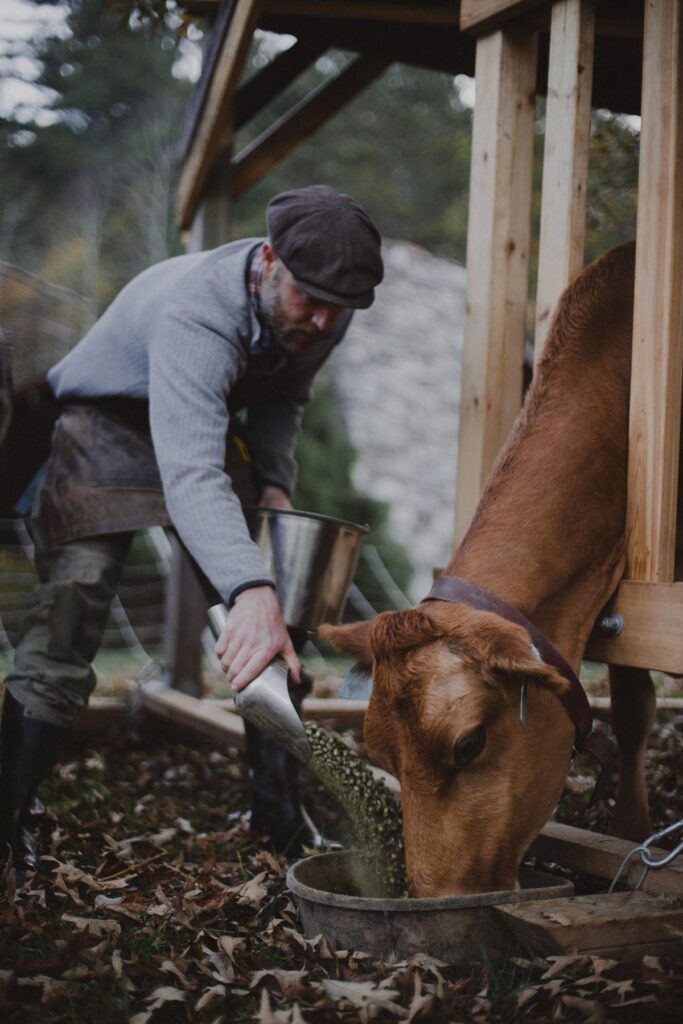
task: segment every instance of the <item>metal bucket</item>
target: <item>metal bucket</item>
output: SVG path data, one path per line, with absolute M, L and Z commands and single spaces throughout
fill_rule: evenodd
M 297 903 L 305 937 L 312 938 L 322 933 L 333 947 L 366 952 L 378 958 L 405 958 L 417 953 L 426 953 L 449 963 L 460 963 L 484 947 L 490 953 L 504 950 L 512 941 L 495 910 L 496 905 L 573 895 L 573 884 L 569 881 L 524 867 L 520 870 L 520 889 L 470 895 L 419 899 L 391 898 L 369 895 L 366 885 L 368 858 L 358 851 L 337 851 L 304 858 L 290 867 L 286 882 Z
M 356 569 L 363 538 L 368 532 L 367 527 L 334 518 L 301 511 L 246 508 L 245 515 L 250 534 L 261 550 L 275 582 L 284 622 L 288 627 L 313 630 L 323 623 L 336 623 L 341 615 L 348 590 Z

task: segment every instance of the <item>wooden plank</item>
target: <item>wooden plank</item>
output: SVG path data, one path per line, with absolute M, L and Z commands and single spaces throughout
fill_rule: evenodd
M 143 686 L 140 691 L 142 707 L 161 719 L 190 730 L 226 746 L 241 750 L 246 749 L 244 724 L 241 718 L 217 706 L 214 701 L 202 700 L 179 691 L 165 688 L 160 689 Z
M 213 165 L 220 151 L 224 135 L 224 128 L 237 84 L 248 54 L 249 46 L 261 12 L 262 0 L 235 0 L 234 12 L 218 58 L 205 101 L 182 172 L 178 192 L 178 222 L 181 229 L 188 228 Z
M 264 177 L 268 171 L 298 145 L 307 138 L 387 68 L 389 62 L 381 58 L 362 56 L 352 62 L 337 74 L 314 90 L 291 110 L 238 154 L 233 160 L 230 181 L 231 195 L 234 201 Z
M 642 955 L 643 946 L 650 950 L 655 943 L 658 949 L 672 954 L 681 948 L 681 932 L 683 928 L 683 902 L 677 897 L 655 897 L 645 892 L 621 892 L 610 895 L 589 895 L 576 897 L 547 899 L 514 905 L 502 905 L 494 908 L 496 915 L 513 933 L 518 940 L 544 956 L 574 952 L 590 954 L 609 950 L 616 959 L 632 959 Z
M 462 31 L 470 31 L 475 30 L 479 34 L 489 33 L 534 8 L 548 5 L 548 0 L 462 0 L 460 11 L 460 27 Z
M 452 2 L 447 5 L 426 2 L 422 3 L 403 3 L 399 4 L 385 0 L 339 0 L 322 3 L 317 0 L 267 0 L 264 7 L 267 13 L 308 17 L 319 19 L 356 19 L 364 21 L 445 25 L 458 25 L 457 3 Z
M 543 173 L 534 359 L 537 364 L 542 353 L 553 314 L 561 294 L 583 268 L 591 117 L 591 99 L 595 27 L 595 9 L 593 0 L 561 0 L 552 9 Z
M 187 694 L 201 697 L 201 635 L 207 624 L 207 613 L 208 603 L 188 555 L 175 536 L 171 536 L 172 549 L 171 568 L 166 585 L 163 646 L 166 680 L 171 686 Z
M 362 728 L 365 715 L 368 705 L 368 701 L 336 698 L 316 698 L 306 697 L 302 703 L 301 711 L 303 719 L 308 721 L 333 723 L 333 727 L 339 729 Z M 214 701 L 215 705 L 227 711 L 238 713 L 233 700 L 227 699 Z
M 615 664 L 658 670 L 675 674 L 683 673 L 683 583 L 665 584 L 642 583 L 624 580 L 604 610 L 605 614 L 620 613 L 624 623 L 623 631 L 619 637 L 606 637 L 597 626 L 589 637 L 585 658 Z
M 316 38 L 316 40 L 299 41 L 290 48 L 276 57 L 266 66 L 239 87 L 235 96 L 234 119 L 234 131 L 238 130 L 259 112 L 327 49 L 329 44 L 325 39 Z
M 522 376 L 528 285 L 528 260 L 532 191 L 534 97 L 536 78 L 537 36 L 520 38 L 500 32 L 477 41 L 476 72 L 476 98 L 473 123 L 467 254 L 468 280 L 460 416 L 455 535 L 456 544 L 462 539 L 474 512 L 491 465 L 510 430 L 522 401 Z
M 130 712 L 130 706 L 127 700 L 120 698 L 95 698 L 90 699 L 88 706 L 80 713 L 74 724 L 74 732 L 76 736 L 82 737 L 114 728 L 120 731 L 126 718 Z
M 568 869 L 612 881 L 625 856 L 634 848 L 635 843 L 554 822 L 548 822 L 529 848 L 529 855 L 538 857 L 546 863 L 557 863 Z M 649 872 L 642 889 L 646 892 L 668 896 L 683 897 L 683 864 L 678 860 L 667 867 Z M 637 883 L 642 871 L 642 866 L 638 858 L 632 858 L 622 877 L 623 885 L 632 887 Z M 653 847 L 650 851 L 653 857 L 658 858 L 666 855 L 666 851 Z
M 601 721 L 609 721 L 611 717 L 611 699 L 608 697 L 590 697 L 589 701 L 591 709 L 595 718 Z M 658 711 L 669 711 L 679 714 L 683 713 L 683 697 L 657 697 L 656 705 Z
M 645 0 L 644 45 L 637 227 L 636 271 L 629 452 L 627 525 L 627 577 L 641 581 L 673 581 L 674 566 L 683 347 L 683 112 L 682 7 L 674 0 Z

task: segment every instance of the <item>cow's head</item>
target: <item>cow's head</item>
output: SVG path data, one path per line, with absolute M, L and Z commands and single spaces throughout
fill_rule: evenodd
M 325 639 L 372 669 L 373 690 L 365 722 L 365 735 L 371 759 L 400 779 L 409 890 L 413 897 L 482 892 L 513 888 L 522 856 L 551 813 L 562 791 L 575 733 L 572 721 L 557 695 L 569 685 L 559 673 L 539 660 L 525 629 L 492 613 L 436 601 L 408 611 L 383 613 L 370 623 L 320 628 Z M 520 719 L 520 694 L 526 680 L 526 729 Z

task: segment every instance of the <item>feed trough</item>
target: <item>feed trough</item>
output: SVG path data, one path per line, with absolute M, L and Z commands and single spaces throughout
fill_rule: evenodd
M 290 867 L 287 878 L 288 885 L 298 905 L 305 937 L 312 938 L 321 934 L 337 949 L 353 949 L 366 952 L 378 958 L 404 958 L 418 952 L 425 953 L 449 963 L 458 963 L 472 955 L 483 944 L 487 949 L 510 942 L 509 933 L 499 922 L 493 908 L 498 905 L 515 904 L 553 897 L 572 896 L 574 889 L 570 881 L 522 867 L 520 889 L 470 895 L 420 899 L 388 898 L 373 894 L 368 882 L 368 858 L 358 851 L 335 851 L 305 858 Z

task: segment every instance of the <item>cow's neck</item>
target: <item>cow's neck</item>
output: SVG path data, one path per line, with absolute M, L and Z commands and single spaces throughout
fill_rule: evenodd
M 581 335 L 555 338 L 552 360 L 535 380 L 525 408 L 491 475 L 470 530 L 446 570 L 494 592 L 533 621 L 575 666 L 580 659 L 592 624 L 623 573 L 623 556 L 631 325 L 627 309 L 622 319 L 616 312 L 593 338 L 583 322 Z

